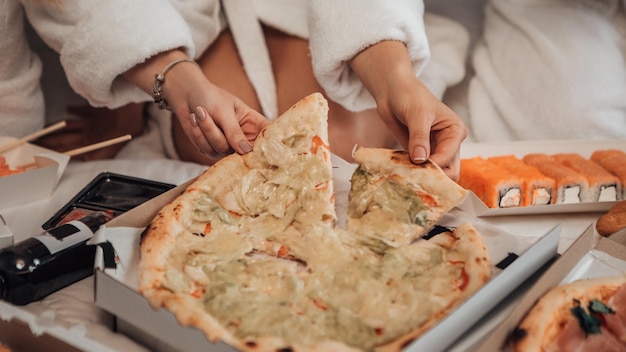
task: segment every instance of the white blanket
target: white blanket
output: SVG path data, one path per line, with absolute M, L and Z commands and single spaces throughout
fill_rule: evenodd
M 618 0 L 533 0 L 529 1 L 507 0 L 491 0 L 487 7 L 483 39 L 478 44 L 473 55 L 473 62 L 476 73 L 469 86 L 469 121 L 472 137 L 477 141 L 576 139 L 626 138 L 626 67 L 624 63 L 626 24 L 623 4 Z

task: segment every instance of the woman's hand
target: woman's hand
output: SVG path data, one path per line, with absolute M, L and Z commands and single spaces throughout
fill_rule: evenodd
M 431 93 L 428 89 L 414 74 L 408 53 L 403 43 L 394 41 L 384 41 L 367 48 L 352 59 L 350 65 L 377 102 L 377 110 L 380 116 L 399 142 L 408 152 L 413 162 L 419 164 L 429 159 L 441 167 L 451 179 L 457 180 L 460 172 L 460 147 L 468 132 L 463 120 Z
M 263 115 L 252 109 L 235 96 L 211 83 L 206 77 L 198 65 L 190 62 L 182 62 L 171 67 L 165 75 L 165 79 L 162 85 L 162 93 L 167 102 L 169 107 L 175 114 L 186 134 L 202 153 L 212 160 L 216 160 L 234 151 L 240 154 L 244 154 L 252 150 L 253 141 L 261 130 L 270 123 Z M 186 57 L 184 53 L 175 50 L 170 52 L 160 54 L 126 72 L 124 76 L 147 92 L 151 92 L 155 73 L 159 73 L 169 63 Z

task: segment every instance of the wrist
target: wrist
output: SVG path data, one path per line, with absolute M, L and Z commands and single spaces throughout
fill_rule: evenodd
M 365 49 L 355 56 L 349 63 L 350 67 L 356 74 L 364 85 L 376 100 L 387 92 L 393 86 L 404 80 L 414 79 L 415 75 L 409 55 L 404 43 L 397 41 L 387 40 L 375 44 Z
M 152 88 L 152 96 L 156 105 L 160 109 L 166 109 L 171 110 L 165 97 L 162 88 L 165 82 L 166 75 L 170 70 L 174 69 L 176 65 L 187 63 L 192 63 L 197 65 L 195 61 L 186 57 L 181 59 L 176 59 L 168 63 L 159 73 L 155 74 L 155 79 L 154 84 Z
M 170 63 L 176 60 L 189 58 L 182 50 L 176 49 L 159 53 L 147 59 L 142 63 L 136 65 L 121 75 L 148 94 L 152 94 L 152 88 L 154 84 L 155 74 L 159 73 Z

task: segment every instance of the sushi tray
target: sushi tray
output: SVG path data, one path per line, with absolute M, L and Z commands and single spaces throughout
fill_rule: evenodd
M 490 143 L 464 143 L 461 149 L 461 173 L 459 184 L 472 192 L 460 207 L 477 216 L 525 215 L 563 213 L 605 212 L 618 202 L 625 199 L 626 169 L 626 140 L 578 140 L 574 141 L 525 141 Z

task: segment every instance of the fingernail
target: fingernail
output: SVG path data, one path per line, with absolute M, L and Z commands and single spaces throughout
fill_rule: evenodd
M 205 109 L 201 106 L 197 106 L 194 110 L 195 110 L 195 113 L 198 119 L 203 120 L 208 116 L 208 114 Z
M 252 146 L 246 141 L 242 141 L 239 145 L 240 149 L 242 150 L 244 154 L 252 151 Z
M 193 127 L 197 127 L 198 125 L 197 121 L 197 117 L 196 114 L 192 113 L 191 112 L 190 117 L 191 123 Z
M 414 161 L 426 161 L 426 149 L 420 146 L 417 146 L 413 148 L 413 150 L 412 157 Z

